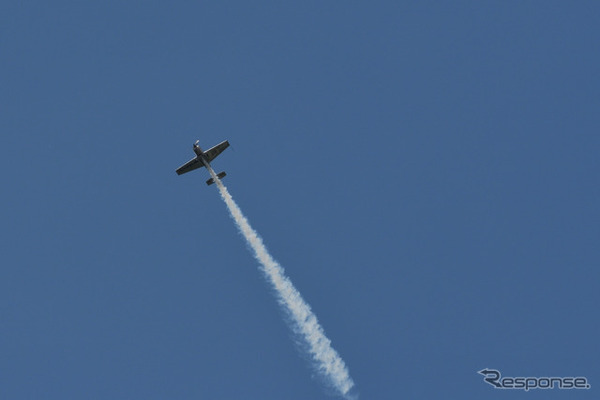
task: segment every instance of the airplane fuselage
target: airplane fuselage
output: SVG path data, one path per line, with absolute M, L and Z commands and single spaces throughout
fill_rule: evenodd
M 199 161 L 201 161 L 204 166 L 208 168 L 209 164 L 210 165 L 204 153 L 204 152 L 198 144 L 194 144 L 193 148 L 196 155 Z

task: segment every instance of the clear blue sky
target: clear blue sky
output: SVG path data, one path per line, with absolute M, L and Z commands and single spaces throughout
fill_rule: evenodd
M 205 148 L 227 139 L 233 145 L 212 164 L 228 173 L 225 183 L 269 248 L 315 311 L 333 345 L 347 363 L 362 399 L 596 398 L 600 385 L 599 337 L 600 195 L 600 5 L 596 1 L 280 2 L 31 1 L 0 4 L 1 254 L 0 299 L 0 399 L 329 399 L 293 341 L 272 294 L 213 186 L 205 187 L 206 170 L 177 177 L 175 169 L 193 156 L 191 145 L 197 138 Z M 477 370 L 494 367 L 507 376 L 588 376 L 593 389 L 579 392 L 501 392 L 484 383 Z

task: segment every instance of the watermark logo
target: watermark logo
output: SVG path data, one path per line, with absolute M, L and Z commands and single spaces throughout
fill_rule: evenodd
M 586 377 L 502 377 L 500 371 L 486 368 L 477 372 L 484 376 L 484 381 L 496 389 L 514 389 L 528 391 L 534 389 L 590 389 L 591 387 Z

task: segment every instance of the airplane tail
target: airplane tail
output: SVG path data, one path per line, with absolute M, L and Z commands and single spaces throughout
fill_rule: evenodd
M 218 173 L 217 176 L 219 179 L 223 179 L 226 175 L 225 171 Z M 208 185 L 213 185 L 211 184 L 215 183 L 213 178 L 211 178 L 206 181 L 207 186 Z

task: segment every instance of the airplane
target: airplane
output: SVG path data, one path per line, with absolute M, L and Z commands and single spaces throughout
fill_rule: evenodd
M 210 168 L 210 162 L 213 160 L 223 151 L 229 146 L 229 142 L 226 140 L 205 151 L 202 150 L 199 145 L 199 139 L 193 145 L 193 149 L 197 156 L 177 169 L 176 172 L 179 176 L 190 171 L 203 167 Z M 217 178 L 221 179 L 227 175 L 224 171 L 217 174 Z M 205 184 L 210 185 L 214 183 L 214 179 L 211 177 Z

